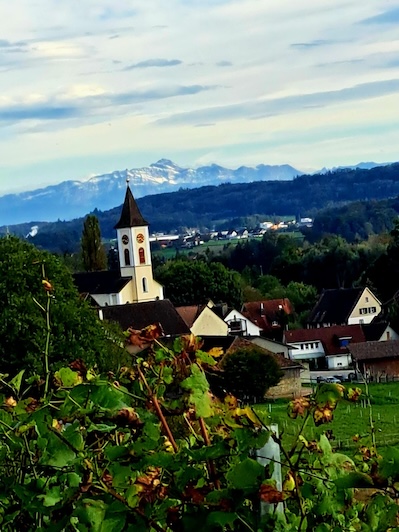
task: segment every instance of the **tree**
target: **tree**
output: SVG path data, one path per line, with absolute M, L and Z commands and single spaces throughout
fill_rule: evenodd
M 116 367 L 120 358 L 124 356 L 124 351 L 119 347 L 120 343 L 112 341 L 118 334 L 114 331 L 110 332 L 96 316 L 95 312 L 80 298 L 69 270 L 60 259 L 44 251 L 39 250 L 32 245 L 15 237 L 2 237 L 0 241 L 0 304 L 1 308 L 0 333 L 0 372 L 14 372 L 24 368 L 30 368 L 37 371 L 43 364 L 43 354 L 46 348 L 47 322 L 47 313 L 49 318 L 50 331 L 49 358 L 51 367 L 56 367 L 63 362 L 68 362 L 79 358 L 92 365 L 96 364 L 103 369 L 112 369 Z M 49 303 L 49 313 L 45 312 Z
M 224 384 L 227 391 L 240 399 L 253 398 L 258 401 L 263 399 L 268 389 L 273 386 L 277 385 L 282 376 L 282 371 L 273 356 L 265 353 L 261 348 L 255 346 L 253 347 L 244 347 L 237 350 L 227 356 L 223 364 L 224 376 Z
M 98 219 L 95 215 L 88 215 L 85 220 L 82 235 L 81 244 L 84 267 L 86 271 L 97 271 L 106 269 L 107 261 L 106 254 L 101 241 L 101 234 Z
M 155 276 L 164 287 L 165 297 L 169 298 L 176 306 L 205 303 L 211 298 L 215 303 L 227 303 L 232 306 L 240 306 L 242 301 L 241 280 L 238 273 L 227 269 L 222 264 L 217 262 L 208 264 L 202 261 L 193 261 L 178 259 L 179 260 L 170 261 L 156 269 Z

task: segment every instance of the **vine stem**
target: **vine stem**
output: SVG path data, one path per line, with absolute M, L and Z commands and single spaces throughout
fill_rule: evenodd
M 44 355 L 45 380 L 44 400 L 46 400 L 49 388 L 50 375 L 49 364 L 49 350 L 51 329 L 50 322 L 50 308 L 51 296 L 48 290 L 47 292 L 46 317 L 46 330 L 47 332 L 46 337 L 46 341 Z M 42 264 L 42 273 L 43 279 L 46 279 L 45 268 L 44 261 Z
M 219 490 L 220 488 L 220 483 L 217 477 L 216 469 L 215 464 L 213 460 L 209 459 L 207 462 L 208 467 L 208 471 L 211 478 L 212 479 L 216 489 Z M 209 436 L 204 420 L 201 416 L 199 422 L 201 433 L 205 442 L 206 446 L 211 446 L 211 442 Z
M 157 415 L 168 438 L 172 446 L 175 453 L 179 452 L 178 451 L 178 447 L 169 426 L 163 413 L 162 412 L 158 399 L 151 389 L 141 369 L 137 366 L 138 373 L 143 383 L 147 390 L 150 399 L 156 411 Z
M 369 410 L 369 419 L 371 432 L 372 442 L 373 449 L 375 453 L 377 453 L 375 427 L 373 419 L 373 414 L 372 405 L 370 399 L 370 395 L 369 391 L 368 382 L 365 376 L 361 373 L 364 382 L 366 394 L 368 410 Z

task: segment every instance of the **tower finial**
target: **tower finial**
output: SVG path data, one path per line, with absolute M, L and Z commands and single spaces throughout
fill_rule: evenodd
M 129 185 L 130 179 L 128 171 L 128 169 L 126 169 L 126 183 L 128 187 Z

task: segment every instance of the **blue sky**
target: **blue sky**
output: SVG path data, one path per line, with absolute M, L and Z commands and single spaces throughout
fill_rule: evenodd
M 0 3 L 0 19 L 6 21 L 0 33 L 0 194 L 20 190 L 28 190 L 69 179 L 81 179 L 111 170 L 146 166 L 161 158 L 168 158 L 182 166 L 196 166 L 213 163 L 229 166 L 288 163 L 302 170 L 353 164 L 362 161 L 399 161 L 399 0 L 288 0 L 145 0 L 14 0 Z

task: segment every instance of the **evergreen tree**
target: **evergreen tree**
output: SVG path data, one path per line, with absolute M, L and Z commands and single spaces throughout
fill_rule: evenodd
M 95 215 L 88 215 L 85 220 L 83 229 L 81 242 L 83 262 L 85 270 L 89 272 L 102 270 L 106 269 L 107 260 L 104 248 L 101 241 L 101 234 L 98 219 Z

